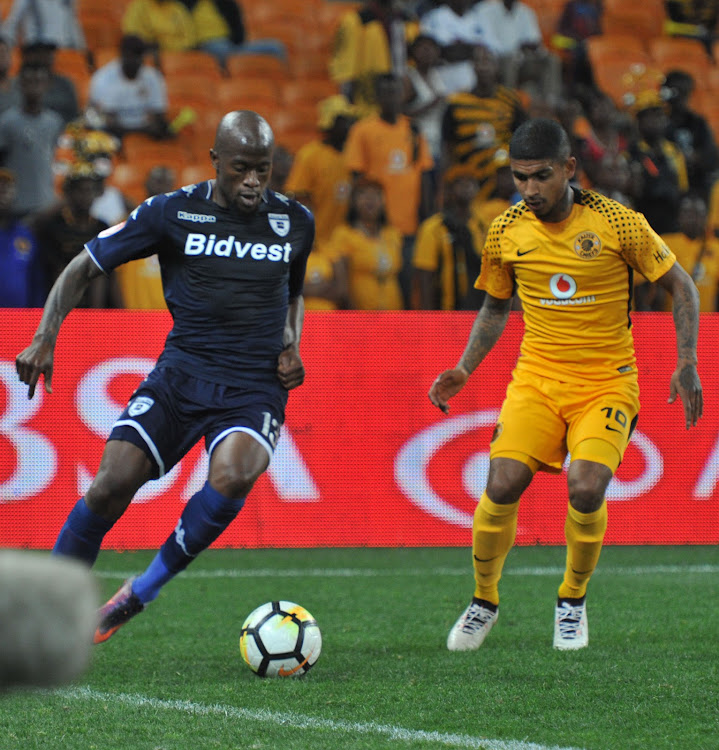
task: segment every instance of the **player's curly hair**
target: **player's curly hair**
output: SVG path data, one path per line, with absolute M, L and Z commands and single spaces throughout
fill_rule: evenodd
M 571 143 L 569 137 L 563 127 L 554 120 L 546 118 L 535 118 L 527 121 L 520 125 L 514 132 L 511 138 L 509 147 L 510 159 L 517 160 L 538 160 L 547 159 L 558 162 L 563 162 L 571 156 Z

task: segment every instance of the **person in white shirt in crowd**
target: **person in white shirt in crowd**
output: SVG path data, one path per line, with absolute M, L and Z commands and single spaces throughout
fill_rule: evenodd
M 124 35 L 120 43 L 120 55 L 95 72 L 91 79 L 89 93 L 89 106 L 100 116 L 104 129 L 121 138 L 126 132 L 143 132 L 157 139 L 169 136 L 167 119 L 168 99 L 166 83 L 162 73 L 152 66 L 143 64 L 147 49 L 146 42 L 138 36 Z
M 562 71 L 560 59 L 544 46 L 542 34 L 535 11 L 529 6 L 519 0 L 483 0 L 475 5 L 471 12 L 475 23 L 482 29 L 488 44 L 498 57 L 502 82 L 510 88 L 525 90 L 533 99 L 548 102 L 550 106 L 559 103 L 562 87 Z
M 447 93 L 471 90 L 475 84 L 475 79 L 472 59 L 473 49 L 478 45 L 491 46 L 491 41 L 487 36 L 474 9 L 475 4 L 474 0 L 448 0 L 423 15 L 420 20 L 420 33 L 434 39 L 440 46 L 443 64 L 437 67 Z

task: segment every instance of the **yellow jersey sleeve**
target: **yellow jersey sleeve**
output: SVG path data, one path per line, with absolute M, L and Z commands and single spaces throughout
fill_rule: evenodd
M 481 272 L 474 285 L 478 289 L 484 290 L 493 297 L 504 299 L 508 299 L 512 296 L 514 288 L 514 273 L 513 266 L 509 259 L 511 251 L 511 242 L 505 235 L 505 230 L 523 217 L 527 210 L 525 204 L 521 203 L 510 207 L 493 220 L 489 227 L 483 248 L 482 257 Z

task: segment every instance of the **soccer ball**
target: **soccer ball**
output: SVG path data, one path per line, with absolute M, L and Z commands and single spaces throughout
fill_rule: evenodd
M 315 664 L 321 652 L 322 640 L 320 629 L 314 617 L 303 607 L 290 601 L 272 601 L 259 606 L 249 614 L 242 626 L 239 643 L 241 656 L 247 665 L 257 674 L 264 677 L 287 677 L 303 675 Z

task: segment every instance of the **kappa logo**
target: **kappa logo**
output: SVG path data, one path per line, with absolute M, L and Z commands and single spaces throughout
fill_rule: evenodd
M 200 223 L 216 223 L 217 219 L 214 215 L 201 214 L 197 213 L 191 213 L 181 210 L 177 210 L 177 218 L 182 220 Z
M 285 214 L 269 213 L 268 216 L 270 226 L 277 235 L 284 238 L 289 233 L 290 227 L 290 222 L 289 215 Z
M 154 399 L 140 395 L 131 401 L 128 411 L 129 416 L 135 417 L 145 413 L 155 404 Z

